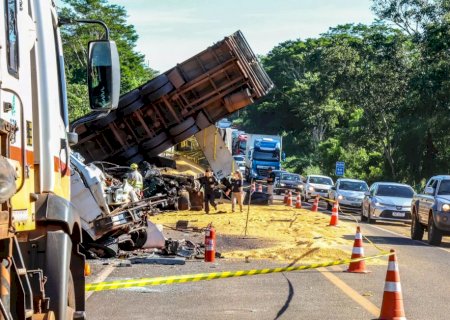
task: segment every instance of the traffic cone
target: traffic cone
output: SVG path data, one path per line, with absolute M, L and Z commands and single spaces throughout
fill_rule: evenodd
M 402 293 L 398 265 L 395 250 L 391 249 L 391 253 L 395 253 L 389 257 L 388 267 L 387 271 L 382 304 L 381 309 L 379 320 L 406 320 L 404 309 Z
M 285 193 L 283 203 L 286 204 L 287 204 L 288 200 L 288 190 L 286 190 Z
M 332 215 L 331 217 L 329 226 L 337 226 L 339 222 L 338 211 L 339 205 L 337 200 L 336 200 L 333 205 L 332 211 Z
M 263 192 L 262 188 L 262 184 L 258 184 L 258 188 L 257 191 L 259 192 Z
M 311 211 L 314 212 L 318 212 L 319 201 L 319 197 L 317 195 L 312 206 Z
M 363 258 L 364 257 L 364 253 L 362 237 L 361 231 L 359 226 L 357 226 L 355 237 L 354 244 L 352 252 L 351 259 Z M 351 262 L 348 269 L 347 268 L 346 272 L 357 273 L 367 273 L 369 272 L 366 268 L 364 259 L 361 261 L 355 262 Z
M 296 202 L 296 206 L 294 206 L 298 209 L 301 209 L 302 208 L 301 201 L 301 197 L 299 193 L 297 195 Z
M 287 201 L 286 206 L 292 207 L 292 192 L 290 191 L 289 190 L 288 197 Z

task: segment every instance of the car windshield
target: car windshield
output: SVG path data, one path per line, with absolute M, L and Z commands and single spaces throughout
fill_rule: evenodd
M 244 161 L 244 157 L 242 156 L 236 156 L 234 157 L 235 161 Z
M 412 198 L 414 193 L 413 189 L 411 187 L 395 185 L 379 185 L 376 194 L 378 196 L 398 197 L 403 198 Z
M 450 195 L 450 180 L 442 180 L 440 186 L 439 185 L 438 195 Z
M 341 181 L 339 185 L 339 189 L 342 190 L 355 191 L 359 191 L 363 192 L 368 191 L 368 187 L 366 183 L 365 182 L 353 181 Z
M 300 176 L 292 174 L 283 174 L 281 178 L 281 180 L 292 181 L 294 181 L 299 182 L 300 180 Z
M 333 180 L 332 182 L 331 178 L 323 177 L 310 177 L 309 179 L 309 183 L 319 184 L 332 185 L 333 185 Z

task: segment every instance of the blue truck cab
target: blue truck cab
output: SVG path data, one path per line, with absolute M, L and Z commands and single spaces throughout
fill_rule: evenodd
M 265 179 L 268 175 L 268 169 L 271 168 L 274 170 L 281 170 L 282 153 L 281 150 L 281 139 L 271 138 L 258 138 L 253 140 L 253 146 L 249 150 L 247 156 L 247 169 L 246 176 L 247 180 L 261 180 Z

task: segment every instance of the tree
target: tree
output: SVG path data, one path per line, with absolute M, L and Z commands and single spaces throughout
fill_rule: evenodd
M 126 23 L 127 15 L 126 10 L 121 6 L 110 4 L 105 0 L 61 0 L 65 4 L 59 10 L 60 17 L 83 19 L 95 19 L 104 21 L 111 31 L 110 38 L 116 42 L 119 53 L 121 68 L 121 93 L 126 93 L 154 77 L 158 73 L 145 64 L 144 55 L 138 53 L 135 49 L 138 36 L 134 27 Z M 75 24 L 63 26 L 61 31 L 65 60 L 65 65 L 68 84 L 68 100 L 71 120 L 89 112 L 86 90 L 81 87 L 86 85 L 87 57 L 87 45 L 90 40 L 104 38 L 104 30 L 98 25 Z

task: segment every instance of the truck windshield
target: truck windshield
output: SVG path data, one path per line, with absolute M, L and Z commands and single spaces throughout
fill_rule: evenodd
M 391 185 L 379 185 L 376 194 L 378 196 L 396 197 L 405 198 L 412 198 L 414 193 L 413 189 L 409 187 L 405 186 Z
M 283 174 L 281 178 L 281 180 L 292 181 L 296 181 L 296 182 L 300 181 L 300 177 L 296 175 L 290 174 Z
M 257 151 L 255 150 L 253 154 L 253 159 L 258 160 L 275 161 L 279 161 L 279 153 L 277 152 L 269 152 Z
M 450 195 L 450 180 L 442 180 L 438 191 L 438 195 Z
M 333 181 L 329 178 L 323 177 L 310 177 L 309 182 L 310 183 L 318 184 L 333 185 Z
M 339 185 L 339 189 L 341 190 L 356 191 L 360 191 L 365 192 L 363 191 L 368 191 L 368 187 L 366 183 L 364 182 L 346 181 L 341 181 Z

